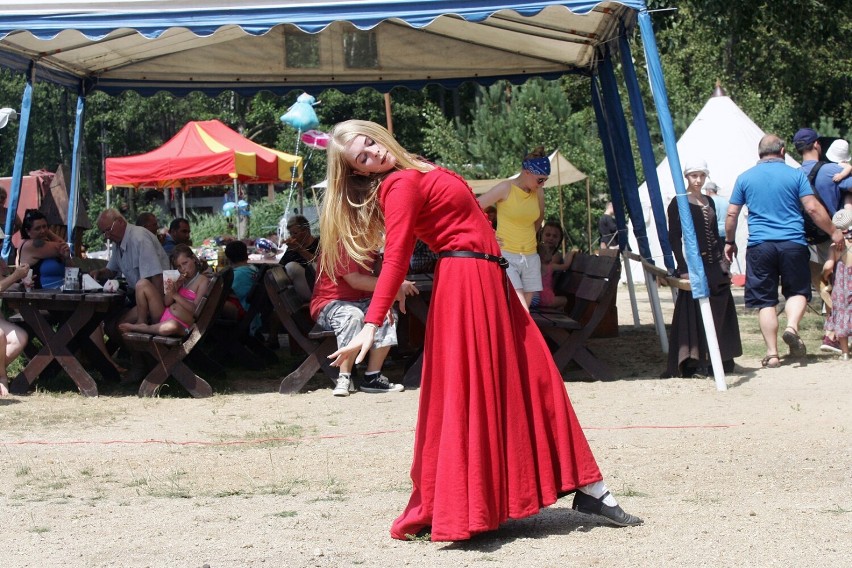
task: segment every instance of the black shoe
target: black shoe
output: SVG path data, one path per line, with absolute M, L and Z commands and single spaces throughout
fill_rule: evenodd
M 643 523 L 643 519 L 627 513 L 618 505 L 612 506 L 605 505 L 603 501 L 610 493 L 606 492 L 599 500 L 578 490 L 575 494 L 574 500 L 572 506 L 573 509 L 585 514 L 601 516 L 605 518 L 612 524 L 622 527 L 639 525 Z
M 385 376 L 381 374 L 369 381 L 365 379 L 359 386 L 359 391 L 367 393 L 389 393 L 400 392 L 404 390 L 404 386 L 400 384 L 391 383 Z

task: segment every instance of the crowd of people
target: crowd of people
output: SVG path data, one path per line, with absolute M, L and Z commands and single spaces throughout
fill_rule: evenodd
M 544 148 L 537 148 L 520 159 L 521 173 L 477 198 L 462 177 L 406 151 L 384 127 L 371 122 L 350 120 L 333 127 L 328 146 L 328 185 L 319 216 L 319 236 L 313 235 L 306 217 L 289 217 L 281 265 L 318 326 L 336 333 L 338 349 L 329 357 L 340 372 L 332 395 L 345 398 L 356 388 L 355 367 L 366 359 L 365 372 L 356 389 L 373 394 L 403 391 L 383 374 L 385 359 L 397 341 L 396 326 L 408 298 L 420 292 L 407 273 L 434 272 L 430 314 L 426 324 L 420 398 L 411 475 L 414 487 L 407 506 L 391 526 L 391 535 L 400 540 L 427 533 L 436 541 L 464 540 L 494 529 L 509 518 L 526 518 L 573 492 L 573 508 L 619 526 L 639 525 L 643 520 L 624 511 L 608 489 L 548 349 L 529 312 L 542 309 L 563 310 L 568 300 L 554 289 L 554 275 L 571 267 L 573 252 L 564 253 L 564 230 L 557 221 L 545 220 L 543 187 L 551 171 Z M 730 372 L 743 351 L 731 287 L 730 264 L 739 252 L 734 238 L 742 207 L 748 207 L 748 258 L 745 291 L 745 306 L 759 310 L 759 325 L 767 347 L 763 367 L 778 368 L 778 288 L 785 298 L 786 323 L 781 338 L 795 357 L 807 353 L 798 328 L 815 284 L 833 286 L 821 350 L 835 350 L 849 360 L 848 338 L 852 330 L 852 204 L 848 143 L 837 141 L 824 153 L 817 132 L 803 127 L 792 139 L 803 160 L 800 170 L 785 165 L 785 142 L 776 135 L 764 135 L 758 146 L 759 163 L 739 176 L 728 198 L 721 196 L 706 163 L 696 156 L 683 163 L 687 191 L 668 205 L 669 237 L 680 278 L 689 278 L 690 265 L 683 244 L 682 212 L 688 210 L 695 232 L 724 370 Z M 192 327 L 197 304 L 210 284 L 210 269 L 193 253 L 190 221 L 177 217 L 162 234 L 156 214 L 142 213 L 133 225 L 116 209 L 105 209 L 96 220 L 98 231 L 116 246 L 106 266 L 90 274 L 99 281 L 122 276 L 127 284 L 126 305 L 106 323 L 105 333 L 114 338 L 136 332 L 182 336 Z M 32 274 L 39 287 L 59 287 L 70 252 L 67 244 L 49 230 L 43 213 L 29 209 L 21 224 L 20 264 L 0 282 L 1 291 Z M 697 299 L 687 290 L 678 293 L 671 325 L 667 377 L 709 373 L 709 348 Z M 248 310 L 247 295 L 259 276 L 243 241 L 229 242 L 224 251 L 234 272 L 233 295 L 223 308 L 239 319 Z M 29 338 L 22 329 L 0 318 L 0 395 L 8 394 L 7 364 L 21 353 Z M 622 247 L 611 202 L 600 221 L 600 248 Z M 139 382 L 147 371 L 141 361 L 133 361 L 127 379 Z
M 720 196 L 718 186 L 709 179 L 710 172 L 705 162 L 694 156 L 684 163 L 687 201 L 708 286 L 709 300 L 724 371 L 734 370 L 734 358 L 742 354 L 738 320 L 731 291 L 730 266 L 739 252 L 735 237 L 742 207 L 747 207 L 748 241 L 744 300 L 746 308 L 757 309 L 759 326 L 767 349 L 761 363 L 764 368 L 778 368 L 782 361 L 778 346 L 779 325 L 778 321 L 779 287 L 784 299 L 785 326 L 780 336 L 792 357 L 803 357 L 808 350 L 799 333 L 799 325 L 812 296 L 812 290 L 835 283 L 831 302 L 826 304 L 825 334 L 819 349 L 848 356 L 850 295 L 846 272 L 847 250 L 852 220 L 852 201 L 848 143 L 838 139 L 824 152 L 818 133 L 810 128 L 802 128 L 793 135 L 793 145 L 802 158 L 801 168 L 796 169 L 785 164 L 786 144 L 778 135 L 767 134 L 758 143 L 759 162 L 739 176 L 728 198 Z M 709 350 L 698 302 L 688 290 L 678 293 L 670 331 L 668 364 L 664 376 L 709 375 Z M 683 248 L 680 210 L 676 198 L 668 206 L 669 239 L 677 264 L 676 275 L 687 279 L 689 275 Z

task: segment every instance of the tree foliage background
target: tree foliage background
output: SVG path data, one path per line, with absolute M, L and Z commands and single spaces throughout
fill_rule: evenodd
M 734 3 L 721 0 L 680 0 L 672 11 L 668 2 L 649 0 L 654 22 L 676 133 L 680 135 L 705 103 L 718 79 L 729 95 L 760 127 L 789 139 L 797 128 L 810 125 L 822 134 L 847 137 L 852 121 L 852 20 L 847 0 L 793 0 L 783 3 L 760 1 Z M 470 83 L 451 91 L 434 85 L 417 92 L 397 88 L 391 92 L 394 133 L 405 147 L 471 178 L 500 178 L 517 172 L 522 155 L 536 145 L 559 150 L 591 179 L 592 218 L 599 216 L 609 191 L 586 77 L 567 76 L 552 82 L 533 79 L 520 86 L 500 82 L 484 88 Z M 96 92 L 89 96 L 83 148 L 82 189 L 95 215 L 104 202 L 103 157 L 142 153 L 161 145 L 188 121 L 217 118 L 257 142 L 293 153 L 296 133 L 278 120 L 300 92 L 281 97 L 264 92 L 248 99 L 229 92 L 212 98 L 197 94 L 179 99 L 163 93 L 147 98 L 131 93 L 113 98 Z M 23 171 L 43 169 L 54 171 L 59 163 L 70 164 L 76 94 L 44 83 L 37 83 Z M 336 91 L 313 93 L 321 102 L 317 109 L 323 131 L 342 119 L 359 118 L 386 123 L 383 95 L 367 89 L 348 96 Z M 585 185 L 565 186 L 562 210 L 569 239 L 578 246 L 588 246 Z M 0 132 L 0 176 L 11 176 L 17 142 L 15 121 Z M 24 85 L 23 77 L 0 70 L 0 106 L 18 107 Z M 323 152 L 314 152 L 305 172 L 307 185 L 324 179 L 325 159 Z M 663 154 L 649 92 L 645 94 L 649 123 L 659 161 Z M 132 217 L 144 202 L 140 196 L 128 191 L 117 200 Z M 642 46 L 637 34 L 631 47 L 641 81 L 645 75 Z M 558 191 L 547 191 L 547 216 L 560 217 Z M 282 200 L 260 206 L 262 217 L 274 218 Z M 219 220 L 199 221 L 199 225 L 217 229 Z M 89 245 L 97 247 L 99 236 L 92 234 Z M 210 188 L 214 194 L 222 194 L 221 188 Z

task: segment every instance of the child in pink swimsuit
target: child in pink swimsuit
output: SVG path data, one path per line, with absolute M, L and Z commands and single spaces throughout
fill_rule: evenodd
M 176 246 L 172 255 L 172 264 L 181 273 L 176 282 L 167 284 L 164 301 L 165 309 L 161 314 L 145 313 L 140 309 L 137 323 L 125 323 L 118 325 L 121 332 L 137 332 L 170 336 L 179 336 L 186 335 L 194 323 L 194 315 L 197 297 L 205 295 L 210 279 L 201 272 L 202 264 L 189 246 L 181 244 Z M 149 280 L 141 280 L 137 285 L 137 296 L 160 293 Z M 152 303 L 143 300 L 137 304 L 140 308 Z M 149 319 L 153 321 L 159 319 L 158 323 L 148 324 Z

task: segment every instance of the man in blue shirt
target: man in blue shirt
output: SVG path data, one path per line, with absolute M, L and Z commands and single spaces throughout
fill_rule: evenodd
M 848 193 L 852 188 L 852 178 L 847 178 L 838 183 L 833 180 L 834 175 L 842 171 L 842 167 L 832 162 L 824 162 L 815 175 L 814 186 L 827 211 L 829 217 L 833 217 L 837 210 L 848 204 L 852 208 L 852 196 Z M 793 141 L 797 151 L 801 154 L 803 160 L 801 170 L 808 176 L 819 161 L 822 151 L 818 133 L 811 128 L 803 128 L 798 130 L 794 136 Z M 830 240 L 819 244 L 809 244 L 811 281 L 814 288 L 819 289 L 822 269 L 829 255 L 831 244 Z M 820 350 L 826 352 L 841 353 L 840 346 L 832 329 L 824 335 Z
M 183 218 L 176 218 L 170 224 L 169 229 L 162 246 L 167 255 L 171 255 L 174 249 L 177 244 L 183 244 L 192 245 L 191 234 L 191 228 L 187 219 Z
M 735 239 L 738 216 L 744 204 L 749 210 L 747 221 L 749 232 L 746 275 L 745 300 L 746 307 L 759 309 L 759 325 L 768 351 L 762 362 L 764 367 L 774 368 L 781 365 L 777 345 L 778 320 L 776 311 L 779 281 L 786 301 L 785 306 L 787 325 L 782 337 L 793 356 L 805 356 L 806 348 L 798 333 L 798 325 L 804 314 L 811 296 L 811 288 L 808 268 L 809 254 L 806 242 L 800 203 L 816 225 L 829 234 L 836 245 L 843 243 L 843 233 L 834 227 L 828 214 L 815 197 L 805 174 L 800 170 L 787 166 L 784 160 L 785 148 L 784 143 L 777 135 L 767 134 L 760 141 L 758 148 L 759 162 L 737 178 L 730 200 L 726 221 L 725 257 L 731 262 L 737 251 Z

